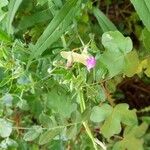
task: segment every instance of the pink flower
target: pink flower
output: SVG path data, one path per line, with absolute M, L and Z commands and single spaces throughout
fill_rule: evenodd
M 94 68 L 96 64 L 96 59 L 92 56 L 91 56 L 87 58 L 86 63 L 87 70 L 90 71 L 90 69 Z

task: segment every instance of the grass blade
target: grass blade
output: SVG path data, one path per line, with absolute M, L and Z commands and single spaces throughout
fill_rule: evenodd
M 66 29 L 71 23 L 79 7 L 80 1 L 78 0 L 70 0 L 66 2 L 66 3 L 58 13 L 52 20 L 47 27 L 43 33 L 39 38 L 37 41 L 37 42 L 33 48 L 31 55 L 31 60 L 39 56 L 49 47 L 56 41 L 58 40 L 65 31 Z
M 16 13 L 19 7 L 22 2 L 22 0 L 11 0 L 9 6 L 8 14 L 7 19 L 7 30 L 8 34 L 11 34 L 12 32 L 12 23 Z
M 105 32 L 109 31 L 113 31 L 117 30 L 117 29 L 113 23 L 104 15 L 104 13 L 97 8 L 94 8 L 93 12 L 100 26 L 104 33 Z
M 150 29 L 150 1 L 148 0 L 131 0 L 131 1 L 134 6 L 134 7 L 143 23 L 147 28 L 149 31 Z

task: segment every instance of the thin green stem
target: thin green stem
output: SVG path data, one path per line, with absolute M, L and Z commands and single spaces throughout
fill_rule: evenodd
M 83 125 L 88 135 L 92 142 L 93 146 L 95 150 L 99 150 L 97 148 L 97 144 L 96 146 L 95 140 L 89 127 L 86 121 L 85 122 L 84 120 Z M 81 114 L 86 108 L 85 102 L 83 96 L 82 87 L 78 93 L 80 102 Z
M 81 122 L 76 122 L 74 123 L 67 124 L 65 125 L 57 126 L 50 128 L 42 128 L 42 130 L 51 130 L 63 128 L 76 125 L 79 124 L 83 123 Z M 13 126 L 15 127 L 11 127 L 14 129 L 25 130 L 30 130 L 34 128 L 30 127 L 19 127 Z

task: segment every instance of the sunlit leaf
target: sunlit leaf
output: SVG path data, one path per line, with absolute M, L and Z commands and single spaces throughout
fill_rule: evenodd
M 145 133 L 148 127 L 149 126 L 145 123 L 143 123 L 139 126 L 126 127 L 125 131 L 124 132 L 124 136 L 123 140 L 120 141 L 116 143 L 115 144 L 113 148 L 113 150 L 126 150 L 124 149 L 133 150 L 144 150 L 143 144 L 144 142 L 142 138 L 142 137 Z
M 12 131 L 12 123 L 11 123 L 4 119 L 0 118 L 0 136 L 4 138 L 9 137 Z
M 126 125 L 133 125 L 137 124 L 137 118 L 134 110 L 128 110 L 128 107 L 130 107 L 126 104 L 119 104 L 114 107 L 116 108 L 113 108 L 110 106 L 106 104 L 105 104 L 100 107 L 94 107 L 92 111 L 91 118 L 92 121 L 97 122 L 104 122 L 101 128 L 101 131 L 104 136 L 104 137 L 109 138 L 115 134 L 116 134 L 120 133 L 121 129 L 121 122 Z
M 60 133 L 61 129 L 57 128 L 59 129 L 49 130 L 45 132 L 40 136 L 39 143 L 41 145 L 45 144 L 49 142 Z
M 139 60 L 138 55 L 136 51 L 133 51 L 129 53 L 125 56 L 125 63 L 124 67 L 123 72 L 126 76 L 131 77 L 135 74 L 137 73 L 138 68 L 139 64 Z
M 25 132 L 23 139 L 26 141 L 32 141 L 38 137 L 42 132 L 42 128 L 39 126 L 34 126 L 30 129 L 29 130 L 26 134 Z
M 133 46 L 132 43 L 131 39 L 129 37 L 125 37 L 118 31 L 109 31 L 111 32 L 107 32 L 102 35 L 102 43 L 104 46 L 106 50 L 99 58 L 101 63 L 107 68 L 109 72 L 109 76 L 112 77 L 118 74 L 122 73 L 125 63 L 125 58 L 127 54 L 131 51 Z

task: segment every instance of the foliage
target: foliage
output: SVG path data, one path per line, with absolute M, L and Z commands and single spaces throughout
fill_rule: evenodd
M 21 150 L 31 149 L 32 150 L 63 149 L 100 150 L 98 149 L 109 150 L 142 150 L 150 148 L 149 141 L 149 129 L 150 117 L 145 115 L 141 116 L 137 115 L 139 113 L 149 112 L 149 107 L 139 110 L 133 109 L 126 103 L 116 102 L 113 97 L 114 92 L 117 88 L 117 84 L 124 80 L 125 77 L 132 77 L 135 75 L 141 77 L 146 76 L 149 81 L 150 73 L 150 48 L 149 44 L 150 38 L 150 14 L 150 2 L 146 0 L 141 1 L 131 0 L 130 5 L 134 5 L 136 12 L 133 9 L 129 18 L 127 16 L 128 24 L 134 23 L 136 31 L 132 31 L 138 36 L 139 46 L 136 45 L 134 40 L 129 31 L 129 26 L 125 28 L 109 19 L 108 14 L 99 8 L 99 1 L 85 0 L 11 0 L 1 0 L 0 5 L 0 149 Z M 113 0 L 105 1 L 107 7 L 113 4 Z M 143 23 L 140 27 L 135 23 L 141 20 Z M 123 0 L 119 0 L 118 4 Z

